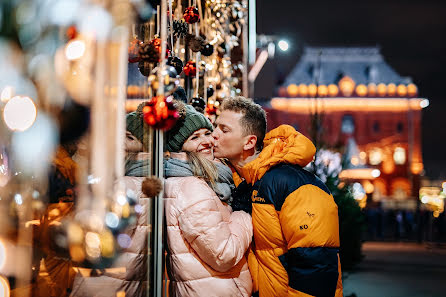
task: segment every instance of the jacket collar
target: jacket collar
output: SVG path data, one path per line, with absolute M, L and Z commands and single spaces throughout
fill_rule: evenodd
M 257 158 L 244 166 L 241 171 L 241 175 L 248 183 L 253 184 L 258 180 L 262 178 L 265 173 L 272 167 L 282 163 L 299 165 L 299 166 L 303 167 L 310 163 L 313 159 L 316 151 L 316 148 L 310 140 L 302 134 L 296 131 L 292 126 L 286 125 L 281 125 L 267 133 L 264 140 L 264 148 Z M 237 179 L 234 176 L 234 181 Z

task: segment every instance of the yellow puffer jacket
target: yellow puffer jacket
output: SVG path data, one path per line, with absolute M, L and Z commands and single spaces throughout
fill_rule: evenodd
M 256 159 L 244 166 L 241 173 L 246 182 L 253 185 L 252 199 L 252 214 L 254 237 L 254 244 L 248 260 L 253 280 L 254 291 L 259 291 L 259 296 L 297 296 L 342 297 L 342 286 L 339 256 L 339 239 L 338 210 L 333 198 L 326 186 L 315 176 L 302 168 L 312 161 L 316 149 L 310 140 L 290 126 L 283 125 L 267 133 L 264 142 L 264 149 Z M 235 174 L 234 180 L 241 182 L 241 178 Z

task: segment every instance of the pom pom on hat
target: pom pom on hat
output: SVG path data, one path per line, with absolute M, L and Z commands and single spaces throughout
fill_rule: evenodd
M 154 176 L 150 176 L 152 177 L 146 177 L 142 183 L 141 189 L 144 194 L 148 197 L 154 197 L 158 195 L 161 192 L 162 188 L 162 183 L 160 179 Z

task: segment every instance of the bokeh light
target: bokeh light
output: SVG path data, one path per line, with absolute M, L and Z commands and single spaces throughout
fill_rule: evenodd
M 121 248 L 126 248 L 130 247 L 131 243 L 131 239 L 129 235 L 123 233 L 118 235 L 117 239 L 119 246 L 123 247 Z
M 24 131 L 31 127 L 36 119 L 37 111 L 36 107 L 33 102 L 29 97 L 15 96 L 9 100 L 5 106 L 3 113 L 5 123 L 11 130 L 16 131 Z
M 100 238 L 98 234 L 94 232 L 87 232 L 85 236 L 86 252 L 89 257 L 93 258 L 97 258 L 100 256 L 101 252 L 101 243 Z
M 6 102 L 10 100 L 12 97 L 14 93 L 14 89 L 10 86 L 6 86 L 1 92 L 1 93 L 0 97 L 2 102 Z
M 6 249 L 4 244 L 2 240 L 0 238 L 0 270 L 1 272 L 4 267 L 6 262 L 7 255 L 6 257 Z
M 289 48 L 289 43 L 285 40 L 280 40 L 278 43 L 278 47 L 283 51 L 287 51 Z
M 429 106 L 429 100 L 427 99 L 423 99 L 420 103 L 420 107 L 423 108 L 425 108 Z
M 30 128 L 23 132 L 19 133 L 14 133 L 12 137 L 11 144 L 14 159 L 16 162 L 17 169 L 25 173 L 37 176 L 44 173 L 48 168 L 58 141 L 58 129 L 56 124 L 50 117 L 43 113 L 39 113 L 36 118 L 35 122 Z M 8 103 L 12 101 L 12 98 Z
M 380 176 L 381 173 L 379 169 L 373 169 L 371 173 L 372 177 L 376 178 Z
M 84 55 L 86 47 L 85 42 L 81 40 L 73 40 L 66 45 L 65 52 L 66 58 L 69 60 L 75 60 L 80 58 Z
M 107 226 L 111 228 L 115 228 L 118 227 L 119 223 L 119 218 L 115 213 L 111 212 L 110 212 L 106 214 L 105 218 L 105 222 Z
M 21 195 L 22 194 L 18 194 L 18 193 L 14 195 L 14 201 L 17 203 L 15 204 L 22 205 L 23 201 L 23 199 Z
M 70 24 L 74 21 L 78 11 L 80 5 L 80 1 L 74 0 L 60 0 L 56 1 L 52 1 L 49 7 L 49 11 L 50 15 L 49 14 L 50 21 L 54 24 L 62 26 L 66 26 Z
M 10 288 L 8 280 L 2 276 L 0 276 L 0 297 L 9 297 L 10 295 Z

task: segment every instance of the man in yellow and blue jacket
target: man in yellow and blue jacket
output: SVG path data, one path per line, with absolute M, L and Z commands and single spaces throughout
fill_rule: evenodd
M 213 134 L 215 140 L 214 157 L 228 159 L 234 170 L 234 180 L 237 186 L 234 208 L 242 205 L 248 195 L 251 199 L 254 241 L 248 260 L 253 280 L 254 293 L 262 297 L 289 296 L 342 297 L 342 286 L 339 253 L 339 231 L 337 206 L 330 192 L 319 178 L 302 168 L 313 160 L 316 149 L 310 140 L 290 126 L 284 124 L 266 134 L 266 115 L 262 108 L 248 99 L 241 97 L 224 100 Z

